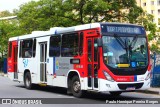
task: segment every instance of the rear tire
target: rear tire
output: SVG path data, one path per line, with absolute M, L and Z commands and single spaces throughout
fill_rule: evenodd
M 30 72 L 27 72 L 24 77 L 24 84 L 27 89 L 32 89 L 33 88 L 33 84 L 32 84 Z
M 109 93 L 112 95 L 115 96 L 119 96 L 123 93 L 120 91 L 113 91 Z
M 73 96 L 81 98 L 79 97 L 83 97 L 84 93 L 84 92 L 85 91 L 81 90 L 81 86 L 80 81 L 78 76 L 74 76 L 71 81 L 71 91 L 73 95 Z

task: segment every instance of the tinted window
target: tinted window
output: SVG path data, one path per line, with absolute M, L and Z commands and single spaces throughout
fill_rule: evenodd
M 22 57 L 22 41 L 20 41 L 20 44 L 19 49 L 20 49 L 19 53 L 19 57 Z
M 60 45 L 61 41 L 60 36 L 51 36 L 50 39 L 50 45 L 49 52 L 49 56 L 60 56 Z
M 79 54 L 82 55 L 83 51 L 83 32 L 80 33 L 80 37 L 79 50 Z
M 8 57 L 11 57 L 12 49 L 12 42 L 9 42 L 9 50 Z
M 22 57 L 25 58 L 31 58 L 33 53 L 32 46 L 33 44 L 33 40 L 32 39 L 30 40 L 25 40 L 21 41 L 22 51 Z
M 33 57 L 35 57 L 36 53 L 36 39 L 34 39 L 33 50 Z
M 62 42 L 61 55 L 67 57 L 75 56 L 78 55 L 78 50 L 79 52 L 78 47 L 78 34 L 77 33 L 73 33 L 71 34 L 64 34 L 62 37 Z
M 98 46 L 97 39 L 94 39 L 94 61 L 97 62 L 98 60 Z

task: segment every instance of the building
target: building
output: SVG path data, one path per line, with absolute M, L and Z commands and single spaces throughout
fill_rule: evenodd
M 137 5 L 141 7 L 142 7 L 142 9 L 148 13 L 153 15 L 154 17 L 153 21 L 157 26 L 160 30 L 160 0 L 135 0 L 137 1 Z

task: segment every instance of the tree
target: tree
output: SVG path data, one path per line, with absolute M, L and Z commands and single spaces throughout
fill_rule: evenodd
M 149 42 L 153 42 L 154 40 L 155 39 L 159 36 L 155 33 L 157 32 L 156 25 L 157 24 L 153 23 L 154 16 L 145 12 L 143 12 L 138 18 L 137 23 L 145 27 L 146 30 L 149 31 L 147 34 Z M 158 43 L 157 41 L 155 46 L 155 44 L 153 44 L 150 46 L 150 50 L 153 52 L 160 53 L 160 50 L 158 46 L 160 45 L 159 41 Z
M 12 16 L 13 14 L 6 10 L 7 11 L 4 11 L 0 12 L 0 17 L 3 17 Z
M 24 34 L 23 29 L 20 28 L 19 25 L 18 21 L 15 19 L 11 20 L 0 20 L 0 38 L 1 36 L 0 45 L 0 52 L 2 56 L 3 57 L 1 58 L 6 57 L 6 53 L 7 53 L 8 46 L 7 43 L 8 45 L 8 40 L 10 37 L 17 36 L 23 34 Z M 3 11 L 1 12 L 0 13 L 0 17 L 5 17 L 14 15 L 12 14 L 14 13 L 10 13 L 9 11 Z
M 129 20 L 133 22 L 133 17 L 132 20 L 127 18 L 134 16 L 134 19 L 138 17 L 139 13 L 140 11 L 141 13 L 141 8 L 137 7 L 136 5 L 136 1 L 134 0 L 40 0 L 36 2 L 32 1 L 27 3 L 20 6 L 20 10 L 16 12 L 22 28 L 24 28 L 27 33 L 30 33 L 35 30 L 47 30 L 51 27 L 58 26 L 64 26 L 64 27 L 68 26 L 72 26 L 76 25 L 81 24 L 96 22 L 101 22 L 106 21 L 110 22 L 117 21 Z M 130 10 L 129 14 L 121 11 L 125 9 Z M 138 12 L 134 12 L 138 10 Z
M 41 1 L 32 1 L 24 4 L 20 6 L 20 10 L 16 11 L 21 28 L 23 28 L 24 29 L 26 33 L 30 33 L 35 30 L 47 30 L 52 27 L 57 26 L 59 26 L 56 23 L 62 20 L 56 15 L 56 14 L 59 4 L 60 1 L 61 1 L 62 4 L 62 0 L 40 0 Z
M 1 36 L 0 45 L 0 52 L 2 55 L 2 57 L 6 57 L 7 50 L 8 48 L 8 44 L 7 46 L 8 42 L 8 39 L 11 37 L 18 36 L 24 33 L 19 27 L 17 24 L 17 23 L 12 22 L 12 23 L 9 21 L 5 21 L 7 20 L 3 21 L 0 21 L 0 38 Z
M 142 8 L 137 6 L 138 5 L 133 6 L 129 11 L 128 16 L 127 14 L 127 18 L 130 24 L 131 23 L 138 23 L 139 22 L 139 18 L 141 15 L 142 13 L 143 15 L 143 9 Z M 143 16 L 143 18 L 144 18 L 144 17 Z
M 151 51 L 153 52 L 160 53 L 160 50 L 157 45 L 153 44 L 152 45 L 150 48 Z

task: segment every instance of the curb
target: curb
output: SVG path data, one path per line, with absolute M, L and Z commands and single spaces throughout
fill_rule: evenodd
M 153 94 L 160 95 L 160 91 L 156 91 L 148 90 L 137 90 L 139 91 L 135 91 L 137 92 L 149 94 Z
M 4 76 L 4 74 L 2 73 L 0 73 L 0 76 Z
M 3 73 L 0 73 L 0 76 L 7 77 L 8 77 L 8 75 Z

